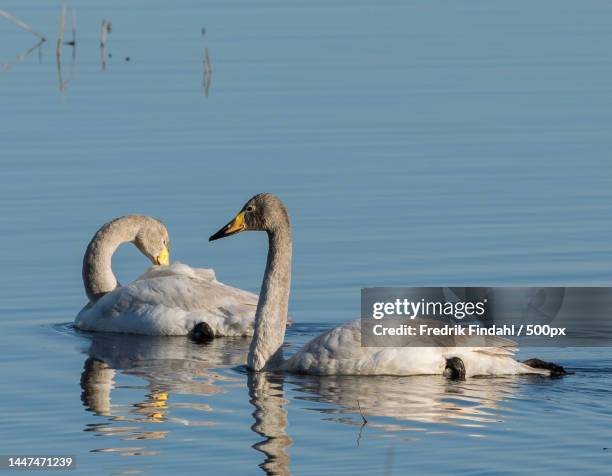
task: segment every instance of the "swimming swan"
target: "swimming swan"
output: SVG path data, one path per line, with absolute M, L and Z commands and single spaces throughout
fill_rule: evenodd
M 459 378 L 467 376 L 516 374 L 538 374 L 547 375 L 564 373 L 562 367 L 534 359 L 530 360 L 528 365 L 512 358 L 515 348 L 501 347 L 400 347 L 378 348 L 361 346 L 360 320 L 356 320 L 334 328 L 313 339 L 288 360 L 282 360 L 281 349 L 285 333 L 291 276 L 292 236 L 288 213 L 282 202 L 272 194 L 263 193 L 250 198 L 233 220 L 208 239 L 212 241 L 248 230 L 267 232 L 269 244 L 266 268 L 256 312 L 254 335 L 250 345 L 247 363 L 248 368 L 255 371 L 272 370 L 319 375 L 401 375 L 438 374 Z
M 79 313 L 75 320 L 75 326 L 81 330 L 153 335 L 193 335 L 200 338 L 207 337 L 252 335 L 257 295 L 216 281 L 213 269 L 196 269 L 180 263 L 169 264 L 169 237 L 166 227 L 159 221 L 148 216 L 128 215 L 113 220 L 100 227 L 88 245 L 83 261 L 83 282 L 89 302 Z M 129 285 L 120 286 L 111 269 L 111 258 L 118 246 L 130 241 L 155 265 Z

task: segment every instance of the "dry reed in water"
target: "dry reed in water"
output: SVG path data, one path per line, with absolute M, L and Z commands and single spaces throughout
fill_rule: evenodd
M 40 48 L 46 40 L 44 36 L 30 27 L 29 25 L 15 17 L 15 16 L 8 12 L 0 9 L 0 17 L 6 18 L 6 19 L 14 24 L 18 27 L 32 34 L 38 38 L 37 43 L 24 52 L 17 55 L 17 61 L 21 62 L 30 54 L 37 49 L 38 49 L 40 55 Z M 9 71 L 13 65 L 9 62 L 10 63 L 2 63 L 0 66 L 3 71 Z
M 63 41 L 63 38 L 65 27 L 66 6 L 63 6 L 61 12 L 60 17 L 59 28 L 56 43 L 56 55 L 58 58 L 61 57 Z
M 34 30 L 28 25 L 24 22 L 18 19 L 13 15 L 6 11 L 0 9 L 0 17 L 3 17 L 10 21 L 20 28 L 31 33 L 36 36 L 42 41 L 46 41 L 46 39 L 43 35 L 38 32 Z
M 202 63 L 203 71 L 203 91 L 206 97 L 208 98 L 211 81 L 212 69 L 209 52 L 206 46 L 203 51 Z M 202 36 L 205 40 L 206 32 L 206 28 L 202 26 L 201 33 Z
M 211 82 L 212 70 L 210 58 L 207 46 L 203 54 L 203 83 L 205 96 L 208 97 Z
M 66 6 L 63 6 L 61 11 L 58 34 L 56 44 L 56 62 L 59 87 L 60 93 L 64 92 L 68 83 L 73 79 L 76 61 L 76 12 L 74 8 L 71 8 L 71 20 L 72 40 L 67 42 L 63 41 L 64 34 L 66 23 Z M 70 67 L 70 71 L 68 79 L 64 80 L 62 70 L 62 48 L 64 44 L 72 47 L 72 54 Z
M 103 19 L 101 24 L 100 39 L 100 45 L 101 65 L 102 71 L 106 70 L 107 61 L 106 42 L 106 38 L 107 34 L 111 33 L 112 29 L 111 21 Z

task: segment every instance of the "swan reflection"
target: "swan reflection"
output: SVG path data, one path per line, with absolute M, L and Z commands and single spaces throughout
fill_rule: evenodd
M 408 432 L 435 434 L 456 431 L 484 434 L 487 426 L 503 423 L 508 414 L 508 403 L 526 377 L 485 378 L 454 382 L 439 376 L 385 377 L 346 376 L 320 377 L 266 373 L 249 374 L 236 372 L 234 368 L 245 363 L 249 339 L 219 339 L 206 344 L 197 344 L 183 337 L 153 337 L 118 334 L 86 335 L 89 340 L 80 384 L 82 401 L 85 408 L 99 418 L 84 429 L 104 439 L 108 444 L 96 444 L 93 452 L 146 456 L 161 453 L 164 447 L 159 445 L 177 426 L 201 427 L 225 424 L 219 418 L 220 413 L 229 411 L 248 421 L 249 414 L 239 415 L 229 402 L 227 407 L 217 399 L 203 402 L 201 397 L 213 397 L 223 394 L 244 401 L 247 397 L 253 408 L 251 429 L 256 435 L 253 449 L 263 454 L 259 468 L 267 474 L 291 475 L 290 447 L 295 443 L 288 431 L 291 415 L 288 411 L 288 402 L 293 401 L 293 412 L 316 412 L 329 422 L 356 426 L 357 443 L 375 435 L 400 437 Z M 216 433 L 215 428 L 210 435 L 194 434 L 185 440 L 203 438 L 203 445 Z M 140 395 L 125 403 L 126 395 Z M 157 444 L 150 446 L 144 440 L 157 440 Z M 130 377 L 139 377 L 133 384 Z M 246 379 L 248 398 L 244 389 Z
M 476 428 L 503 421 L 503 412 L 507 409 L 504 405 L 515 391 L 520 377 L 515 376 L 499 378 L 476 378 L 454 382 L 439 376 L 392 377 L 388 376 L 366 377 L 337 376 L 333 377 L 292 377 L 291 383 L 295 385 L 295 389 L 303 394 L 295 399 L 322 403 L 333 404 L 332 408 L 316 409 L 322 413 L 329 414 L 333 421 L 361 426 L 366 418 L 368 427 L 375 427 L 390 431 L 448 431 L 452 427 L 471 427 Z M 383 421 L 375 417 L 385 417 Z M 347 418 L 350 413 L 353 417 Z
M 211 407 L 203 403 L 172 402 L 172 395 L 181 394 L 209 396 L 225 392 L 232 383 L 242 386 L 242 378 L 222 373 L 222 367 L 233 367 L 244 362 L 248 348 L 248 339 L 239 338 L 218 340 L 205 344 L 197 344 L 183 337 L 154 337 L 100 333 L 87 336 L 90 340 L 80 382 L 82 392 L 81 399 L 86 409 L 97 416 L 106 417 L 104 421 L 87 425 L 84 431 L 93 432 L 97 435 L 120 437 L 121 441 L 164 439 L 170 432 L 166 429 L 153 429 L 149 426 L 165 422 L 191 426 L 211 426 L 211 421 L 179 418 L 172 415 L 173 409 L 190 409 L 199 412 L 212 412 Z M 131 404 L 117 404 L 112 402 L 112 393 L 116 388 L 117 372 L 142 378 L 147 382 L 142 399 Z M 140 455 L 157 454 L 138 447 L 106 447 L 91 450 L 95 452 L 116 452 L 122 455 Z
M 290 392 L 299 392 L 295 400 L 331 404 L 331 408 L 306 408 L 329 416 L 329 421 L 361 427 L 376 428 L 385 432 L 412 431 L 443 433 L 455 428 L 463 428 L 473 433 L 489 424 L 503 423 L 508 408 L 504 405 L 515 393 L 521 377 L 471 379 L 460 382 L 452 382 L 436 376 L 398 377 L 316 377 L 260 373 L 248 375 L 250 402 L 255 408 L 253 430 L 265 438 L 252 447 L 265 454 L 265 461 L 259 465 L 266 474 L 283 475 L 291 474 L 289 466 L 290 458 L 287 450 L 294 442 L 287 432 L 288 418 L 286 407 L 289 402 L 284 393 L 284 386 L 290 386 Z M 363 436 L 359 430 L 357 443 Z
M 254 449 L 265 454 L 265 461 L 258 466 L 267 474 L 272 475 L 290 475 L 289 466 L 290 458 L 286 451 L 292 444 L 292 439 L 287 435 L 288 418 L 286 406 L 289 402 L 284 396 L 283 385 L 285 376 L 268 373 L 249 373 L 248 382 L 250 401 L 255 408 L 253 415 L 255 422 L 250 428 L 265 439 L 253 445 Z

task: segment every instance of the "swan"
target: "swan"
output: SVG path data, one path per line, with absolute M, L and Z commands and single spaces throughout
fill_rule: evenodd
M 75 326 L 81 330 L 153 335 L 192 335 L 196 340 L 222 336 L 241 336 L 252 335 L 257 295 L 218 282 L 212 269 L 196 269 L 180 263 L 170 265 L 168 232 L 163 223 L 149 216 L 127 215 L 115 219 L 103 225 L 95 234 L 88 245 L 83 261 L 82 277 L 89 303 L 76 315 Z M 111 257 L 121 243 L 132 242 L 155 265 L 134 281 L 124 286 L 119 285 L 111 269 Z
M 521 363 L 513 358 L 515 347 L 398 347 L 378 348 L 361 346 L 360 319 L 336 327 L 314 338 L 287 360 L 283 360 L 281 347 L 284 341 L 291 279 L 292 235 L 288 211 L 279 198 L 269 193 L 262 193 L 254 196 L 244 205 L 235 218 L 208 239 L 212 241 L 249 230 L 267 232 L 269 245 L 266 268 L 257 305 L 253 338 L 250 345 L 246 367 L 253 371 L 280 371 L 303 374 L 327 375 L 442 375 L 459 379 L 472 376 L 531 374 L 554 375 L 565 373 L 561 366 L 535 359 Z

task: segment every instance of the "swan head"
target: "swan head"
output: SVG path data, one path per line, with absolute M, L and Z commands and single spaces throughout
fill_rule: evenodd
M 280 229 L 285 229 L 289 227 L 289 219 L 287 210 L 281 200 L 271 193 L 260 193 L 247 201 L 236 216 L 227 224 L 210 237 L 208 241 L 212 241 L 245 231 L 265 231 L 269 233 L 274 232 Z
M 143 222 L 134 239 L 134 244 L 143 254 L 149 258 L 154 265 L 169 265 L 170 261 L 169 252 L 169 235 L 167 229 L 164 224 L 157 220 L 150 217 L 143 217 Z

